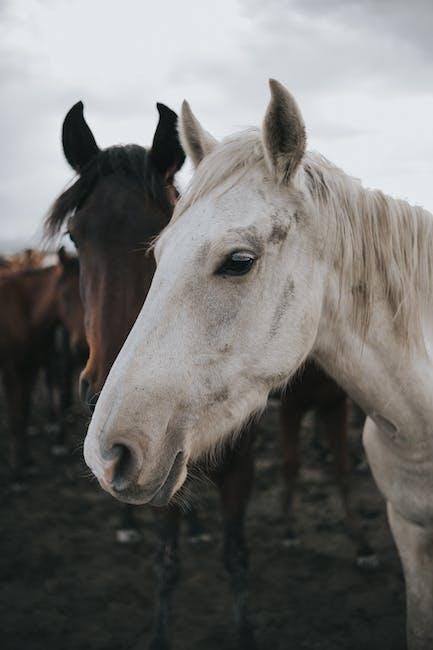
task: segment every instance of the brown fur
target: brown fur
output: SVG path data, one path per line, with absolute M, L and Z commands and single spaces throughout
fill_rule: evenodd
M 72 271 L 61 264 L 45 268 L 14 272 L 3 272 L 0 276 L 0 302 L 2 306 L 0 322 L 0 362 L 7 400 L 11 432 L 11 464 L 16 477 L 21 476 L 24 466 L 30 462 L 26 439 L 26 430 L 30 407 L 31 393 L 38 370 L 45 364 L 51 352 L 54 330 L 59 323 L 71 326 L 71 334 L 78 345 L 84 345 L 82 323 L 78 322 L 82 315 L 78 281 L 78 267 Z M 69 319 L 67 324 L 65 317 L 65 308 L 66 298 L 64 292 L 66 285 Z

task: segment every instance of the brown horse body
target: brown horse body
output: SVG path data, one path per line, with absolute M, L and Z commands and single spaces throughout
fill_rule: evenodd
M 347 441 L 349 410 L 349 401 L 345 392 L 321 369 L 313 361 L 308 361 L 302 371 L 292 382 L 281 398 L 281 423 L 282 463 L 284 482 L 283 512 L 287 520 L 287 530 L 284 544 L 288 546 L 299 542 L 296 530 L 296 512 L 294 508 L 294 495 L 300 467 L 299 439 L 302 421 L 305 415 L 313 410 L 316 416 L 316 423 L 320 425 L 320 433 L 326 437 L 332 454 L 335 481 L 339 490 L 344 510 L 346 530 L 356 546 L 357 562 L 359 567 L 374 568 L 377 564 L 377 559 L 364 535 L 360 521 L 352 507 L 350 488 L 351 463 L 349 458 Z
M 89 360 L 81 377 L 81 394 L 92 410 L 115 359 L 137 317 L 148 292 L 155 269 L 153 256 L 144 254 L 145 247 L 169 222 L 176 194 L 172 178 L 185 159 L 177 138 L 176 115 L 164 106 L 157 105 L 161 116 L 150 151 L 134 145 L 100 150 L 83 116 L 83 107 L 80 102 L 67 114 L 63 127 L 63 145 L 66 158 L 79 174 L 76 183 L 57 199 L 46 221 L 50 235 L 56 234 L 69 216 L 68 230 L 79 251 L 82 296 L 84 304 L 86 329 L 90 350 Z M 253 463 L 252 432 L 246 432 L 234 448 L 226 449 L 221 463 L 211 475 L 220 490 L 224 522 L 224 562 L 230 576 L 235 600 L 235 612 L 242 648 L 253 648 L 253 640 L 246 607 L 247 555 L 244 537 L 244 519 L 253 481 Z M 170 598 L 178 577 L 178 541 L 181 512 L 177 506 L 156 510 L 160 539 L 157 560 L 158 590 L 158 606 L 152 648 L 166 648 Z M 296 441 L 301 417 L 307 408 L 314 406 L 313 386 L 308 384 L 306 372 L 305 380 L 288 391 L 283 401 L 285 439 L 294 439 L 290 460 L 285 463 L 288 491 L 292 490 L 298 465 Z M 328 389 L 346 410 L 345 396 L 327 376 L 314 369 L 314 389 Z M 339 456 L 342 474 L 347 475 L 347 466 L 343 461 L 347 418 L 342 418 L 334 435 L 341 443 Z M 293 410 L 294 420 L 289 420 L 293 403 L 302 392 L 309 396 L 308 403 L 300 399 L 301 407 Z M 286 448 L 286 458 L 290 457 L 288 441 Z
M 0 365 L 4 386 L 10 424 L 11 442 L 11 465 L 15 478 L 21 478 L 30 461 L 26 435 L 33 386 L 40 368 L 45 366 L 51 355 L 55 329 L 59 324 L 63 324 L 70 329 L 74 341 L 77 346 L 82 345 L 83 340 L 82 311 L 80 304 L 78 282 L 78 267 L 72 268 L 66 262 L 53 266 L 22 271 L 5 271 L 0 274 L 0 303 L 2 307 L 0 322 Z

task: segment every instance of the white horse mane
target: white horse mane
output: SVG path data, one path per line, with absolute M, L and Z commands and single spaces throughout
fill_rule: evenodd
M 334 218 L 336 241 L 332 243 L 340 275 L 340 287 L 353 296 L 353 321 L 365 335 L 370 322 L 374 301 L 380 288 L 390 307 L 396 330 L 406 348 L 424 350 L 422 319 L 425 309 L 431 306 L 433 293 L 433 215 L 420 207 L 414 207 L 405 201 L 392 198 L 379 191 L 364 188 L 358 180 L 349 176 L 319 154 L 307 152 L 289 187 L 299 191 L 310 202 L 319 219 Z M 176 220 L 196 201 L 232 179 L 234 184 L 246 173 L 256 167 L 262 168 L 264 177 L 268 175 L 259 129 L 250 129 L 222 141 L 200 163 L 185 194 L 178 202 L 172 221 Z

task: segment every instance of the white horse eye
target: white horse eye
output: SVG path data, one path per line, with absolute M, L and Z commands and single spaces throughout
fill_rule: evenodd
M 231 253 L 219 268 L 216 273 L 217 275 L 226 276 L 241 276 L 247 274 L 253 266 L 256 259 L 252 253 L 245 251 L 236 251 L 238 252 Z

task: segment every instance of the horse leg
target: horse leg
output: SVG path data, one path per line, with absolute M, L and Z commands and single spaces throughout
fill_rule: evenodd
M 57 436 L 59 429 L 59 402 L 57 398 L 57 390 L 59 381 L 61 353 L 57 346 L 58 334 L 58 328 L 52 334 L 52 338 L 46 346 L 43 357 L 45 359 L 42 366 L 46 390 L 47 390 L 48 414 L 44 428 L 50 436 Z
M 407 638 L 408 650 L 431 650 L 433 646 L 433 529 L 421 527 L 406 520 L 396 510 L 388 501 L 388 517 L 390 525 L 399 553 L 402 562 L 406 585 L 407 619 Z
M 360 521 L 352 506 L 350 487 L 350 463 L 348 453 L 347 435 L 348 429 L 348 398 L 344 395 L 330 406 L 323 408 L 318 412 L 328 438 L 333 458 L 333 464 L 335 480 L 339 490 L 344 508 L 346 528 L 349 536 L 355 543 L 357 556 L 356 563 L 361 568 L 376 568 L 378 564 L 377 557 L 367 540 Z
M 56 421 L 57 413 L 56 404 L 54 392 L 54 388 L 55 380 L 54 382 L 55 372 L 53 367 L 54 363 L 51 354 L 43 368 L 43 375 L 45 380 L 45 384 L 47 392 L 48 404 L 48 411 L 50 423 Z
M 123 544 L 125 545 L 138 543 L 142 537 L 135 515 L 136 510 L 134 509 L 137 507 L 129 504 L 124 504 L 122 507 L 122 512 L 119 525 L 115 532 L 116 540 L 119 544 Z
M 281 424 L 282 466 L 282 471 L 284 480 L 282 508 L 284 516 L 287 522 L 286 530 L 283 541 L 284 545 L 288 547 L 298 545 L 299 539 L 296 533 L 294 510 L 294 499 L 295 489 L 300 467 L 299 446 L 299 439 L 301 422 L 303 414 L 290 395 L 282 395 L 281 402 L 280 418 Z
M 187 539 L 190 544 L 206 543 L 211 541 L 211 535 L 207 533 L 201 521 L 196 508 L 194 507 L 190 507 L 185 514 L 185 517 L 188 528 L 188 534 Z
M 179 580 L 179 569 L 178 546 L 179 532 L 181 513 L 179 507 L 173 507 L 154 510 L 159 538 L 155 565 L 157 581 L 156 606 L 155 616 L 150 650 L 169 650 L 169 630 L 171 603 L 172 594 Z
M 224 525 L 224 545 L 223 558 L 225 567 L 230 577 L 232 594 L 234 598 L 234 616 L 239 642 L 239 647 L 243 650 L 251 650 L 255 647 L 253 630 L 248 613 L 248 555 L 245 540 L 244 521 L 253 483 L 254 469 L 253 446 L 253 435 L 251 429 L 244 433 L 242 438 L 237 447 L 231 450 L 227 450 L 227 457 L 215 477 L 220 491 L 222 505 Z
M 58 352 L 60 359 L 58 366 L 58 378 L 60 398 L 60 409 L 58 417 L 58 430 L 55 442 L 52 449 L 52 453 L 57 456 L 62 456 L 68 453 L 67 440 L 68 415 L 72 406 L 73 400 L 73 357 L 70 346 L 69 335 L 65 327 L 60 328 L 56 333 L 58 340 Z
M 366 415 L 364 411 L 354 402 L 350 400 L 350 415 L 349 420 L 352 426 L 357 430 L 362 432 L 365 425 Z M 357 452 L 357 456 L 355 462 L 355 468 L 356 472 L 365 474 L 365 473 L 369 474 L 369 469 L 368 465 L 367 460 L 364 453 L 360 448 Z
M 7 401 L 10 426 L 11 442 L 10 446 L 11 450 L 10 454 L 13 477 L 13 481 L 18 483 L 22 479 L 26 469 L 32 465 L 28 447 L 27 434 L 27 428 L 30 411 L 31 395 L 33 385 L 36 374 L 35 368 L 27 367 L 18 367 L 14 365 L 8 365 L 3 370 L 3 377 L 4 385 Z

